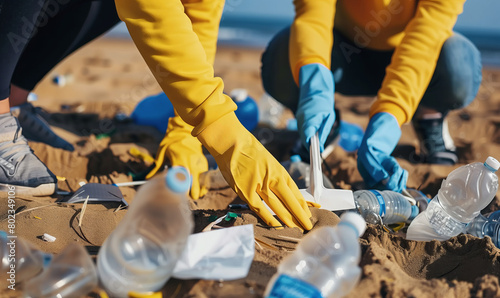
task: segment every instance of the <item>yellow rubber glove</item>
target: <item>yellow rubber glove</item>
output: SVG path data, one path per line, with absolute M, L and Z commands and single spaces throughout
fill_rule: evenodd
M 205 195 L 208 189 L 200 186 L 200 175 L 208 170 L 208 162 L 202 151 L 202 145 L 199 140 L 191 135 L 193 127 L 185 123 L 177 114 L 175 117 L 170 118 L 165 136 L 161 142 L 155 158 L 155 167 L 147 174 L 146 179 L 153 177 L 157 172 L 162 170 L 165 163 L 166 159 L 170 160 L 172 166 L 182 166 L 188 169 L 192 177 L 192 185 L 190 191 L 190 196 L 195 200 Z
M 306 202 L 295 183 L 287 172 L 281 165 L 263 146 L 255 137 L 246 130 L 238 120 L 233 112 L 225 115 L 209 125 L 197 136 L 200 141 L 214 157 L 224 178 L 233 189 L 266 224 L 274 227 L 281 226 L 278 220 L 273 217 L 262 201 L 266 202 L 284 224 L 290 227 L 297 227 L 307 230 L 312 229 L 311 213 Z

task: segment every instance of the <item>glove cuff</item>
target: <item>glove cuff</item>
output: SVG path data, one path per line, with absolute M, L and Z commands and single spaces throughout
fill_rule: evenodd
M 299 89 L 302 91 L 306 86 L 305 90 L 327 90 L 333 94 L 335 89 L 334 86 L 335 85 L 333 75 L 330 69 L 322 64 L 316 63 L 311 63 L 313 64 L 308 64 L 301 67 L 299 73 Z M 304 96 L 300 96 L 301 98 Z
M 248 132 L 238 120 L 234 112 L 230 112 L 216 120 L 208 126 L 198 135 L 198 139 L 213 156 L 221 155 L 233 146 L 238 138 L 242 138 L 244 134 Z

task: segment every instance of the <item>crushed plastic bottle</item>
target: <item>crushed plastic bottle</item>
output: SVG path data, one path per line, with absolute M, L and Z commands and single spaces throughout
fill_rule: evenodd
M 270 298 L 285 297 L 289 298 L 318 297 L 341 297 L 349 293 L 358 282 L 361 274 L 359 263 L 361 252 L 358 238 L 363 234 L 366 228 L 366 223 L 360 215 L 352 212 L 347 212 L 342 214 L 340 223 L 334 227 L 320 227 L 310 232 L 301 240 L 293 254 L 286 257 L 278 266 L 278 271 L 271 279 L 266 289 L 264 296 Z
M 259 109 L 257 104 L 254 99 L 249 96 L 247 90 L 243 89 L 235 89 L 230 92 L 230 96 L 237 105 L 237 109 L 235 113 L 237 117 L 242 124 L 247 130 L 251 131 L 255 129 L 258 123 L 259 119 Z
M 26 282 L 23 291 L 25 297 L 34 298 L 71 297 L 83 297 L 90 293 L 98 284 L 97 274 L 94 263 L 84 247 L 76 243 L 72 243 L 65 248 L 60 254 L 54 257 L 50 264 L 41 274 Z
M 470 234 L 479 238 L 484 238 L 482 237 L 489 236 L 492 240 L 493 244 L 500 249 L 500 210 L 499 210 L 486 215 L 479 214 L 467 227 L 466 232 Z
M 105 241 L 98 254 L 97 263 L 100 280 L 108 294 L 113 297 L 126 297 L 129 292 L 154 292 L 160 289 L 171 276 L 177 261 L 183 252 L 188 236 L 192 233 L 193 225 L 192 215 L 188 205 L 188 192 L 191 182 L 188 171 L 181 167 L 173 167 L 168 169 L 166 175 L 157 176 L 141 187 L 138 191 L 125 216 L 118 226 Z
M 446 240 L 465 231 L 466 227 L 473 219 L 479 215 L 481 210 L 487 206 L 493 199 L 498 189 L 498 178 L 495 172 L 500 168 L 500 163 L 494 157 L 488 157 L 484 163 L 478 162 L 459 167 L 450 173 L 447 178 L 443 181 L 438 193 L 431 201 L 424 212 L 417 216 L 410 225 L 407 232 L 407 239 L 428 241 L 433 239 L 440 240 Z
M 391 224 L 405 222 L 413 220 L 418 215 L 419 211 L 418 206 L 412 205 L 401 193 L 385 190 L 387 191 L 367 190 L 358 190 L 353 193 L 356 206 L 361 215 L 366 219 L 371 212 L 381 217 L 384 224 Z
M 299 189 L 307 189 L 310 184 L 310 165 L 302 161 L 300 155 L 292 155 L 289 161 L 282 162 L 283 167 L 287 170 L 291 177 L 297 185 Z M 333 185 L 326 175 L 323 174 L 323 185 L 327 188 L 334 189 Z

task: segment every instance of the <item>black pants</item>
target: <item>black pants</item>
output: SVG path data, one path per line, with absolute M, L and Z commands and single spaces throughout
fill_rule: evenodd
M 32 90 L 41 79 L 56 65 L 66 57 L 82 46 L 91 41 L 111 28 L 120 21 L 117 15 L 113 0 L 0 0 L 0 100 L 10 96 L 10 83 L 27 90 Z

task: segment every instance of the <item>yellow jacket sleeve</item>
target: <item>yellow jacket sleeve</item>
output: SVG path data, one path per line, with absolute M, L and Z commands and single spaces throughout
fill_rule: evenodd
M 214 77 L 214 71 L 198 38 L 180 0 L 115 0 L 116 7 L 120 19 L 124 21 L 135 44 L 162 88 L 183 120 L 194 127 L 192 135 L 196 136 L 211 123 L 236 109 L 234 102 L 227 96 L 223 94 L 223 83 L 221 78 Z
M 313 63 L 318 63 L 330 68 L 331 58 L 331 52 L 333 44 L 333 29 L 336 0 L 294 0 L 295 10 L 295 18 L 291 28 L 291 32 L 289 46 L 290 65 L 295 82 L 298 84 L 299 71 L 302 66 Z
M 213 66 L 215 58 L 218 34 L 220 21 L 224 6 L 224 0 L 181 0 L 184 7 L 184 11 L 191 21 L 194 31 L 198 37 L 205 51 L 208 62 Z M 190 131 L 194 129 L 179 117 L 176 110 L 176 115 L 172 123 L 168 123 L 170 128 L 176 127 L 183 128 L 183 130 L 189 129 Z
M 372 106 L 370 112 L 370 117 L 379 112 L 388 112 L 395 116 L 400 125 L 410 121 L 417 108 L 422 97 L 427 88 L 435 69 L 443 43 L 452 35 L 452 29 L 459 15 L 462 11 L 465 0 L 420 0 L 414 18 L 410 21 L 405 30 L 405 35 L 401 42 L 396 48 L 390 64 L 386 70 L 386 75 L 383 81 L 382 86 L 378 93 L 378 97 Z
M 213 65 L 215 57 L 217 40 L 220 21 L 224 6 L 224 0 L 182 0 L 186 15 L 188 16 L 192 23 L 193 29 L 197 35 L 205 51 L 209 63 Z

